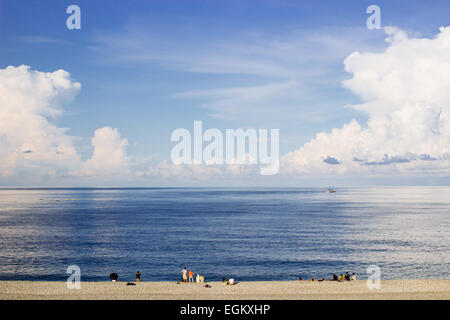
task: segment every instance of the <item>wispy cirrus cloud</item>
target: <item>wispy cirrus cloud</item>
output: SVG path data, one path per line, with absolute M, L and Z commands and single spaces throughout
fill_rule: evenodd
M 252 123 L 277 123 L 299 121 L 321 121 L 331 115 L 330 111 L 340 104 L 346 104 L 346 93 L 341 87 L 341 82 L 346 75 L 342 69 L 342 60 L 355 49 L 363 51 L 378 51 L 385 47 L 381 32 L 369 32 L 362 28 L 325 28 L 321 30 L 290 30 L 285 33 L 271 34 L 260 32 L 241 32 L 229 35 L 205 36 L 200 33 L 195 33 L 195 39 L 190 33 L 184 34 L 182 30 L 177 35 L 158 33 L 146 25 L 132 24 L 118 32 L 97 34 L 93 39 L 93 49 L 100 63 L 117 63 L 136 64 L 142 68 L 157 65 L 171 71 L 233 76 L 236 83 L 219 81 L 212 90 L 213 82 L 208 85 L 208 89 L 204 88 L 173 93 L 173 97 L 191 100 L 199 107 L 208 111 L 208 115 L 217 118 L 240 122 L 243 118 Z
M 35 35 L 24 35 L 20 36 L 12 36 L 12 38 L 18 41 L 31 44 L 46 44 L 65 43 L 70 43 L 66 40 L 60 39 L 43 36 Z
M 183 34 L 182 30 L 175 34 L 154 31 L 152 27 L 141 24 L 130 24 L 120 31 L 112 32 L 98 32 L 92 39 L 91 49 L 95 51 L 101 63 L 116 63 L 122 61 L 143 65 L 150 63 L 156 63 L 173 70 L 203 73 L 226 74 L 242 74 L 296 79 L 329 73 L 331 69 L 336 70 L 336 63 L 340 64 L 343 58 L 355 50 L 365 51 L 380 47 L 381 33 L 370 33 L 364 28 L 324 28 L 320 30 L 290 30 L 283 34 L 268 34 L 261 32 L 248 32 L 242 31 L 236 34 L 226 35 L 221 34 L 204 36 L 202 32 Z

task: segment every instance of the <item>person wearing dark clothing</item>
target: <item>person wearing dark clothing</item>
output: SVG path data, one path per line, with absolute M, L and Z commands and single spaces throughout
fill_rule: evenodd
M 109 276 L 109 277 L 112 282 L 116 282 L 117 281 L 119 276 L 118 275 L 117 273 L 111 273 Z

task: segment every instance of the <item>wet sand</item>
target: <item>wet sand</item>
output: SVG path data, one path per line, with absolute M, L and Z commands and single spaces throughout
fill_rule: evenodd
M 147 300 L 207 300 L 212 299 L 223 300 L 246 299 L 263 300 L 272 299 L 291 300 L 314 299 L 320 300 L 327 299 L 417 299 L 450 299 L 450 279 L 424 279 L 420 280 L 381 280 L 381 289 L 368 289 L 365 280 L 360 280 L 342 283 L 329 281 L 318 282 L 304 281 L 276 281 L 254 282 L 241 282 L 232 286 L 226 286 L 218 282 L 209 282 L 210 288 L 205 288 L 203 284 L 192 283 L 184 284 L 178 284 L 174 282 L 141 282 L 134 286 L 127 286 L 125 282 L 81 282 L 81 289 L 68 289 L 66 282 L 18 281 L 0 281 L 0 299 L 46 300 L 59 299 L 90 300 L 109 300 L 124 299 Z

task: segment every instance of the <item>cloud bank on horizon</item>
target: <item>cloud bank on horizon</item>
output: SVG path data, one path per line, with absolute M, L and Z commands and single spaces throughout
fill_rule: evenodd
M 353 77 L 343 82 L 343 86 L 358 95 L 364 102 L 351 107 L 367 115 L 368 121 L 364 125 L 353 119 L 341 128 L 334 128 L 328 133 L 322 132 L 297 150 L 288 153 L 281 158 L 280 176 L 296 174 L 302 176 L 341 174 L 363 174 L 371 175 L 448 174 L 450 166 L 450 54 L 450 27 L 442 28 L 434 38 L 411 38 L 404 32 L 392 27 L 386 27 L 388 47 L 382 52 L 353 53 L 344 60 L 345 70 Z M 29 66 L 9 67 L 0 70 L 0 176 L 5 177 L 54 177 L 71 181 L 94 181 L 98 179 L 120 181 L 132 181 L 136 179 L 151 179 L 156 176 L 171 179 L 189 179 L 197 177 L 254 175 L 256 170 L 242 167 L 194 165 L 190 166 L 180 165 L 176 166 L 166 161 L 144 170 L 133 169 L 133 161 L 126 154 L 127 139 L 121 137 L 118 129 L 103 127 L 96 130 L 91 141 L 93 152 L 90 158 L 83 161 L 75 146 L 77 138 L 69 135 L 66 128 L 59 128 L 53 122 L 64 113 L 62 105 L 74 99 L 81 89 L 81 83 L 72 81 L 68 72 L 63 70 L 46 73 L 33 70 Z

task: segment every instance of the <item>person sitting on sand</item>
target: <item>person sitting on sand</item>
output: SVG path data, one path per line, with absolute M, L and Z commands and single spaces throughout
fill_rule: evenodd
M 352 273 L 351 280 L 356 280 L 356 274 L 354 273 Z
M 187 276 L 188 272 L 185 266 L 181 271 L 182 277 L 182 282 L 185 283 L 187 282 Z
M 351 280 L 349 272 L 346 272 L 345 277 L 344 276 L 345 281 L 350 281 Z
M 189 282 L 194 282 L 194 272 L 191 270 L 190 269 L 188 274 L 189 276 Z
M 109 276 L 109 277 L 112 282 L 116 282 L 117 281 L 119 276 L 118 275 L 117 273 L 111 273 Z
M 337 278 L 336 274 L 333 274 L 331 281 L 338 281 L 338 276 Z
M 140 282 L 141 273 L 138 271 L 136 273 L 136 282 Z
M 339 282 L 343 282 L 344 281 L 344 277 L 341 273 L 338 280 Z
M 236 284 L 235 280 L 232 278 L 230 278 L 229 281 L 229 285 L 233 285 Z

